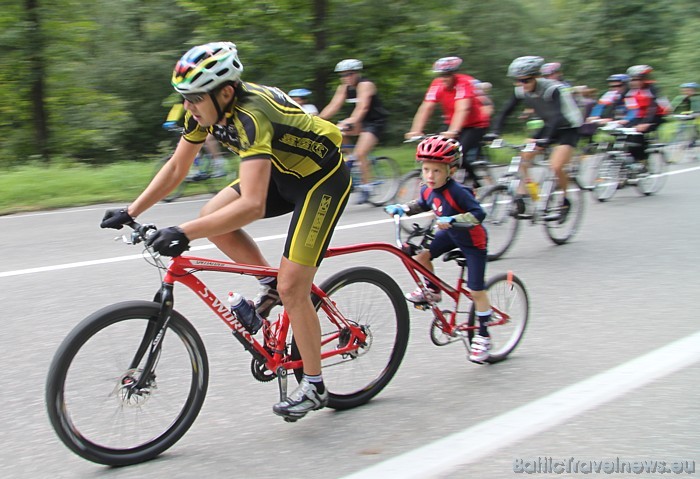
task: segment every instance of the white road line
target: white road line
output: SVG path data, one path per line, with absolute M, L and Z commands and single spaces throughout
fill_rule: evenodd
M 700 330 L 694 334 L 679 340 L 585 380 L 474 426 L 350 475 L 341 479 L 422 479 L 438 477 L 465 464 L 473 463 L 505 447 L 562 423 L 567 420 L 692 364 L 700 360 Z
M 0 272 L 0 278 L 18 276 L 77 268 L 127 261 L 138 259 L 143 259 L 143 255 L 139 254 L 130 255 L 108 258 L 45 266 L 4 272 Z M 394 221 L 391 218 L 379 220 L 337 226 L 335 231 L 351 229 L 392 222 Z M 254 238 L 254 241 L 258 243 L 286 238 L 287 233 Z M 191 252 L 206 250 L 215 248 L 214 244 L 209 244 L 192 247 Z

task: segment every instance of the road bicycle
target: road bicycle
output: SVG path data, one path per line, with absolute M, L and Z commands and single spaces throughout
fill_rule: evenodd
M 416 223 L 413 231 L 404 242 L 401 238 L 400 216 L 394 215 L 396 245 L 404 252 L 401 259 L 413 280 L 426 297 L 432 297 L 427 292 L 425 282 L 421 281 L 421 276 L 436 286 L 451 304 L 445 309 L 435 302 L 413 304 L 416 309 L 433 312 L 433 319 L 430 328 L 430 340 L 437 346 L 444 346 L 460 340 L 466 348 L 468 357 L 471 350 L 471 342 L 479 327 L 471 294 L 466 288 L 467 266 L 466 259 L 458 248 L 441 256 L 444 262 L 455 261 L 459 268 L 456 286 L 451 286 L 417 262 L 412 257 L 419 251 L 428 247 L 433 238 L 433 226 L 422 227 Z M 493 310 L 492 318 L 488 325 L 492 347 L 487 363 L 496 363 L 504 360 L 520 343 L 527 324 L 529 313 L 529 296 L 522 280 L 511 271 L 491 277 L 485 285 Z M 453 223 L 452 228 L 465 229 L 471 227 L 464 224 Z
M 287 375 L 290 370 L 299 382 L 303 377 L 303 364 L 285 311 L 275 320 L 264 320 L 257 338 L 250 333 L 222 300 L 197 276 L 201 272 L 232 273 L 249 276 L 277 276 L 278 269 L 191 256 L 174 257 L 167 264 L 149 247 L 145 247 L 144 257 L 161 272 L 161 285 L 152 301 L 128 301 L 110 305 L 90 315 L 75 327 L 60 345 L 51 364 L 46 386 L 46 403 L 51 424 L 62 442 L 76 454 L 90 461 L 113 466 L 129 465 L 152 459 L 174 445 L 192 425 L 202 406 L 208 388 L 209 370 L 207 355 L 202 339 L 193 325 L 174 308 L 174 284 L 180 283 L 188 287 L 231 330 L 233 335 L 252 356 L 250 368 L 253 377 L 263 383 L 277 378 L 281 401 L 287 398 Z M 389 275 L 374 268 L 359 266 L 338 272 L 312 290 L 312 298 L 321 322 L 323 371 L 329 390 L 329 407 L 339 410 L 356 407 L 367 402 L 383 390 L 397 371 L 405 353 L 409 335 L 409 311 L 401 289 Z M 371 244 L 328 249 L 328 257 L 386 247 Z M 126 242 L 140 244 L 156 226 L 133 223 L 134 232 Z M 292 422 L 299 418 L 284 418 Z
M 673 117 L 677 121 L 675 130 L 671 139 L 666 145 L 665 150 L 666 158 L 669 163 L 688 163 L 700 160 L 700 136 L 697 125 L 698 114 L 691 112 L 680 114 L 674 114 Z
M 473 180 L 467 177 L 466 170 L 462 168 L 457 169 L 454 179 L 464 185 L 476 190 L 478 196 L 478 191 L 483 191 L 496 183 L 495 169 L 504 166 L 493 162 L 487 146 L 490 142 L 483 142 L 478 158 L 471 163 L 474 172 L 481 187 L 476 189 Z M 419 198 L 422 184 L 421 169 L 418 167 L 408 172 L 401 177 L 395 199 L 396 203 L 405 204 Z M 431 211 L 414 216 L 401 218 L 401 229 L 404 235 L 410 235 L 414 230 L 414 225 L 418 224 L 421 228 L 426 229 L 435 222 L 435 216 Z M 419 141 L 427 137 L 421 136 L 404 141 L 406 143 Z
M 634 185 L 640 194 L 647 196 L 657 193 L 665 183 L 666 177 L 667 163 L 664 151 L 665 145 L 661 143 L 652 144 L 646 150 L 646 159 L 638 162 L 629 151 L 631 137 L 638 137 L 644 134 L 633 128 L 620 127 L 618 123 L 612 122 L 600 129 L 615 138 L 598 165 L 593 193 L 598 201 L 603 202 L 610 200 L 619 189 L 629 185 Z
M 584 206 L 584 188 L 579 185 L 575 177 L 570 179 L 566 194 L 569 204 L 568 211 L 563 208 L 563 192 L 557 189 L 558 180 L 550 168 L 546 155 L 534 161 L 533 166 L 539 166 L 546 171 L 539 184 L 521 176 L 522 152 L 534 152 L 537 144 L 514 145 L 505 143 L 502 139 L 494 139 L 490 148 L 510 148 L 516 151 L 506 173 L 498 179 L 498 183 L 484 192 L 478 199 L 487 214 L 482 224 L 487 229 L 489 243 L 488 250 L 488 259 L 493 262 L 507 252 L 514 242 L 522 220 L 527 220 L 533 224 L 543 224 L 547 235 L 554 244 L 561 245 L 569 241 L 578 230 L 583 220 Z M 529 195 L 519 195 L 519 186 L 525 181 Z
M 201 151 L 196 157 L 190 170 L 185 178 L 175 189 L 162 200 L 165 202 L 171 202 L 183 196 L 188 188 L 193 186 L 200 185 L 199 191 L 203 190 L 211 194 L 215 194 L 234 181 L 237 177 L 238 162 L 238 157 L 232 153 L 227 151 L 222 151 L 218 158 L 214 158 L 207 152 Z M 154 176 L 158 173 L 163 166 L 170 158 L 170 155 L 157 162 L 154 172 Z

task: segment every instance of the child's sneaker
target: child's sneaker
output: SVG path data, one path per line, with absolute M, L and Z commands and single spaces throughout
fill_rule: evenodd
M 424 303 L 436 303 L 441 301 L 441 293 L 432 291 L 428 289 L 426 296 L 421 289 L 418 288 L 412 292 L 405 295 L 405 298 L 409 301 L 413 303 L 419 304 Z
M 471 343 L 471 352 L 469 356 L 469 360 L 476 363 L 481 364 L 487 361 L 490 356 L 489 352 L 491 348 L 491 344 L 490 337 L 487 337 L 479 335 L 475 335 Z

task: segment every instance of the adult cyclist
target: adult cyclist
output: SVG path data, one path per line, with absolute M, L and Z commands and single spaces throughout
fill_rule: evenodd
M 489 126 L 489 118 L 482 109 L 481 92 L 475 86 L 477 82 L 472 76 L 462 73 L 458 73 L 462 62 L 461 58 L 452 56 L 438 59 L 433 65 L 432 70 L 437 76 L 431 83 L 415 115 L 409 132 L 404 135 L 407 139 L 423 136 L 425 126 L 434 111 L 437 104 L 441 106 L 446 129 L 439 135 L 452 139 L 457 139 L 461 144 L 464 152 L 473 152 L 463 158 L 462 165 L 473 182 L 475 187 L 481 186 L 471 164 L 467 159 L 475 160 L 478 156 L 481 141 Z
M 344 143 L 350 143 L 349 137 L 357 137 L 353 151 L 354 160 L 359 161 L 362 184 L 358 187 L 360 194 L 357 203 L 362 204 L 368 201 L 371 191 L 371 173 L 368 156 L 371 151 L 379 141 L 384 133 L 388 112 L 383 106 L 377 92 L 377 88 L 374 82 L 362 75 L 363 63 L 356 59 L 345 59 L 336 64 L 334 71 L 339 75 L 341 82 L 330 102 L 319 114 L 321 118 L 329 120 L 347 103 L 354 106 L 350 116 L 337 123 L 344 136 Z
M 586 119 L 587 122 L 595 122 L 604 123 L 614 120 L 621 120 L 625 114 L 624 98 L 628 90 L 629 76 L 626 74 L 614 74 L 607 77 L 608 89 L 598 100 L 596 104 L 591 111 L 589 118 Z
M 564 198 L 559 212 L 553 212 L 548 220 L 558 219 L 562 222 L 568 213 L 570 203 L 566 194 L 569 179 L 564 167 L 569 163 L 578 142 L 578 130 L 583 122 L 582 115 L 569 89 L 559 81 L 540 78 L 540 71 L 544 58 L 537 56 L 525 56 L 514 59 L 508 68 L 507 75 L 515 80 L 514 94 L 497 117 L 493 129 L 493 136 L 500 136 L 506 119 L 516 108 L 520 102 L 533 109 L 538 117 L 543 121 L 544 126 L 527 141 L 536 144 L 536 150 L 541 150 L 543 146 L 558 143 L 552 150 L 549 159 L 550 165 L 558 180 L 558 187 L 563 193 Z M 526 178 L 529 165 L 538 151 L 523 152 L 522 169 Z M 524 208 L 524 203 L 520 200 L 517 205 L 521 213 Z M 524 185 L 521 184 L 519 193 L 525 194 Z
M 310 294 L 313 280 L 350 193 L 351 177 L 340 151 L 342 136 L 336 126 L 316 116 L 308 115 L 280 89 L 241 81 L 242 67 L 235 44 L 228 42 L 218 42 L 192 47 L 176 64 L 172 78 L 174 89 L 183 96 L 186 112 L 184 133 L 172 157 L 135 201 L 123 209 L 109 210 L 102 221 L 101 227 L 119 229 L 159 201 L 181 182 L 209 133 L 241 157 L 238 179 L 220 192 L 203 207 L 199 218 L 175 226 L 157 230 L 147 243 L 164 256 L 178 256 L 188 249 L 191 241 L 206 237 L 235 262 L 268 265 L 259 248 L 241 228 L 257 219 L 293 213 L 275 287 L 290 319 L 304 364 L 304 377 L 296 390 L 272 408 L 276 414 L 297 419 L 328 404 L 328 393 L 321 376 L 321 334 L 319 322 Z

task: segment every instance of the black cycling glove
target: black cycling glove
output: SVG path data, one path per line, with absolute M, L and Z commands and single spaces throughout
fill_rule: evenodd
M 154 250 L 164 256 L 174 257 L 179 256 L 185 251 L 189 250 L 189 240 L 182 229 L 176 226 L 166 228 L 157 230 L 146 241 L 146 245 L 153 247 Z
M 130 216 L 126 207 L 121 209 L 111 209 L 107 210 L 104 216 L 100 225 L 101 228 L 122 229 L 123 225 L 133 222 L 134 218 Z

